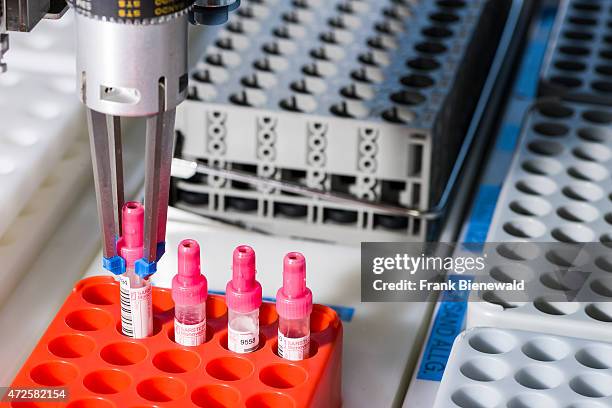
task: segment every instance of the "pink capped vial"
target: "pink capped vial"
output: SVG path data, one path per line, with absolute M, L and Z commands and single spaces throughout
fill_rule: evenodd
M 244 245 L 236 248 L 233 253 L 232 278 L 226 286 L 226 302 L 228 309 L 228 349 L 237 353 L 248 353 L 256 350 L 259 344 L 259 311 L 262 301 L 262 289 L 260 283 L 256 280 L 255 253 L 251 247 Z
M 174 338 L 176 343 L 186 346 L 197 346 L 205 342 L 206 336 L 206 303 L 208 286 L 206 278 L 201 274 L 200 265 L 200 246 L 195 240 L 187 239 L 180 243 L 178 249 L 178 272 L 172 280 L 172 295 L 175 305 Z
M 297 252 L 291 252 L 284 257 L 283 274 L 283 286 L 278 290 L 276 298 L 276 308 L 279 316 L 278 339 L 278 355 L 288 360 L 297 361 L 308 358 L 310 349 L 310 316 L 313 306 L 311 290 L 306 285 L 306 264 L 304 256 Z
M 150 280 L 141 278 L 135 274 L 134 267 L 135 261 L 143 257 L 144 206 L 138 202 L 126 202 L 122 209 L 122 236 L 117 242 L 117 252 L 125 261 L 127 271 L 118 277 L 120 289 L 122 333 L 127 336 L 135 338 L 143 338 L 151 336 L 153 332 L 152 291 Z

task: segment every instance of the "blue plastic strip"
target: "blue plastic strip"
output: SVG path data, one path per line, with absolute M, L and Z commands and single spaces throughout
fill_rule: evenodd
M 353 318 L 355 312 L 355 308 L 343 306 L 333 305 L 325 305 L 335 310 L 341 320 L 345 322 L 350 322 Z M 209 290 L 209 293 L 219 295 L 225 296 L 225 291 L 219 291 Z M 276 299 L 272 297 L 264 297 L 263 300 L 267 302 L 275 303 Z
M 466 245 L 465 248 L 478 251 L 486 239 L 505 175 L 499 171 L 505 164 L 509 165 L 518 141 L 522 118 L 526 108 L 516 112 L 507 111 L 504 125 L 498 138 L 485 174 L 485 182 L 480 185 L 463 242 L 477 245 Z M 417 380 L 441 381 L 455 338 L 463 331 L 469 291 L 448 291 L 443 293 L 427 340 L 423 352 L 422 360 L 417 373 Z M 531 101 L 537 94 L 537 88 L 541 66 L 556 13 L 556 8 L 546 8 L 541 14 L 537 29 L 531 38 L 520 68 L 511 103 L 518 101 Z M 472 278 L 467 276 L 452 275 L 447 278 L 452 281 Z M 502 159 L 506 163 L 498 163 Z
M 508 123 L 503 126 L 496 148 L 502 151 L 511 152 L 515 150 L 520 133 L 521 129 L 521 122 L 517 123 Z
M 547 48 L 550 33 L 552 29 L 557 11 L 555 7 L 548 7 L 542 11 L 537 29 L 531 39 L 522 62 L 519 73 L 515 90 L 515 93 L 519 96 L 531 99 L 537 95 L 537 91 L 541 67 Z
M 467 232 L 464 241 L 470 243 L 481 243 L 485 242 L 496 205 L 498 197 L 501 191 L 501 185 L 493 185 L 485 184 L 480 186 L 475 202 L 474 207 Z
M 465 316 L 467 308 L 467 301 L 469 294 L 469 290 L 456 290 L 454 291 L 444 291 L 441 296 L 441 301 L 429 336 L 424 348 L 422 359 L 417 374 L 417 379 L 433 381 L 441 381 L 454 341 L 457 336 L 463 329 Z M 470 276 L 450 275 L 447 280 L 456 282 L 473 278 Z

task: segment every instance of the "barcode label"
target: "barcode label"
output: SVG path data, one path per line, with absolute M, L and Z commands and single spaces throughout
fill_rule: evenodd
M 200 345 L 205 342 L 206 334 L 206 322 L 205 318 L 202 322 L 196 324 L 190 325 L 180 323 L 179 321 L 175 319 L 174 334 L 175 338 L 175 342 L 181 345 L 186 346 L 196 346 Z
M 122 325 L 122 331 L 124 335 L 134 338 L 142 338 L 149 337 L 153 331 L 152 308 L 152 289 L 150 285 L 146 285 L 140 288 L 131 288 L 129 276 L 119 276 L 120 286 L 121 319 Z
M 248 353 L 256 350 L 259 344 L 259 335 L 260 334 L 246 331 L 238 331 L 232 328 L 233 327 L 228 327 L 228 350 L 238 353 Z
M 123 334 L 129 337 L 134 337 L 133 328 L 132 315 L 130 301 L 130 286 L 129 277 L 123 275 L 118 277 L 120 284 L 120 295 L 121 317 L 122 330 Z
M 309 357 L 310 345 L 310 336 L 308 335 L 301 338 L 287 338 L 278 330 L 278 338 L 277 349 L 279 357 L 293 361 L 298 361 L 303 360 Z

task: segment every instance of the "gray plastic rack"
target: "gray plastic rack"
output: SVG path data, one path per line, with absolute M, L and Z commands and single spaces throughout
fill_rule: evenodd
M 339 0 L 324 2 L 320 0 L 250 0 L 232 17 L 229 24 L 219 31 L 190 78 L 190 97 L 178 111 L 177 126 L 180 141 L 177 156 L 221 168 L 238 170 L 259 176 L 303 184 L 311 188 L 348 194 L 359 198 L 404 207 L 428 209 L 440 198 L 478 101 L 509 5 L 507 1 L 415 0 Z M 419 241 L 430 237 L 434 224 L 421 219 L 386 214 L 374 210 L 285 193 L 269 187 L 256 187 L 219 177 L 198 175 L 187 181 L 174 180 L 173 205 L 198 213 L 235 222 L 276 234 L 340 241 L 392 240 L 397 239 Z
M 542 71 L 539 91 L 542 96 L 557 96 L 585 103 L 612 104 L 612 3 L 606 0 L 563 0 L 561 4 L 557 17 Z

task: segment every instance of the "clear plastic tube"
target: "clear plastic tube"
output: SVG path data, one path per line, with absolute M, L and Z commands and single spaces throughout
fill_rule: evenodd
M 259 308 L 247 313 L 242 313 L 229 309 L 228 312 L 228 350 L 238 353 L 248 353 L 256 350 L 259 344 Z
M 206 320 L 206 306 L 204 302 L 200 304 L 192 305 L 175 305 L 175 320 L 184 325 L 196 325 L 201 323 Z
M 206 341 L 206 315 L 207 281 L 201 272 L 200 259 L 200 246 L 195 240 L 187 239 L 180 243 L 178 249 L 178 265 L 177 272 L 172 281 L 172 295 L 175 305 L 174 336 L 175 342 L 184 346 L 198 346 Z
M 256 281 L 255 252 L 251 247 L 243 245 L 236 248 L 233 253 L 232 268 L 232 278 L 226 286 L 226 303 L 228 307 L 228 350 L 238 353 L 248 353 L 257 350 L 259 343 L 259 309 L 262 303 L 262 289 L 260 283 Z
M 133 266 L 128 266 L 125 273 L 119 277 L 120 285 L 122 333 L 127 336 L 139 339 L 151 336 L 153 332 L 152 291 L 150 280 L 141 278 L 135 274 Z
M 174 334 L 175 342 L 184 346 L 197 346 L 203 344 L 206 339 L 206 303 L 200 303 L 193 305 L 183 305 L 179 304 L 175 305 L 175 315 Z
M 302 253 L 292 252 L 286 255 L 283 262 L 283 286 L 277 291 L 276 304 L 279 319 L 277 352 L 280 357 L 292 361 L 298 361 L 308 358 L 310 354 L 310 315 L 312 311 L 312 293 L 306 285 L 306 262 Z
M 288 360 L 297 361 L 305 359 L 309 357 L 310 347 L 310 315 L 299 319 L 285 319 L 279 316 L 278 341 L 278 355 Z

